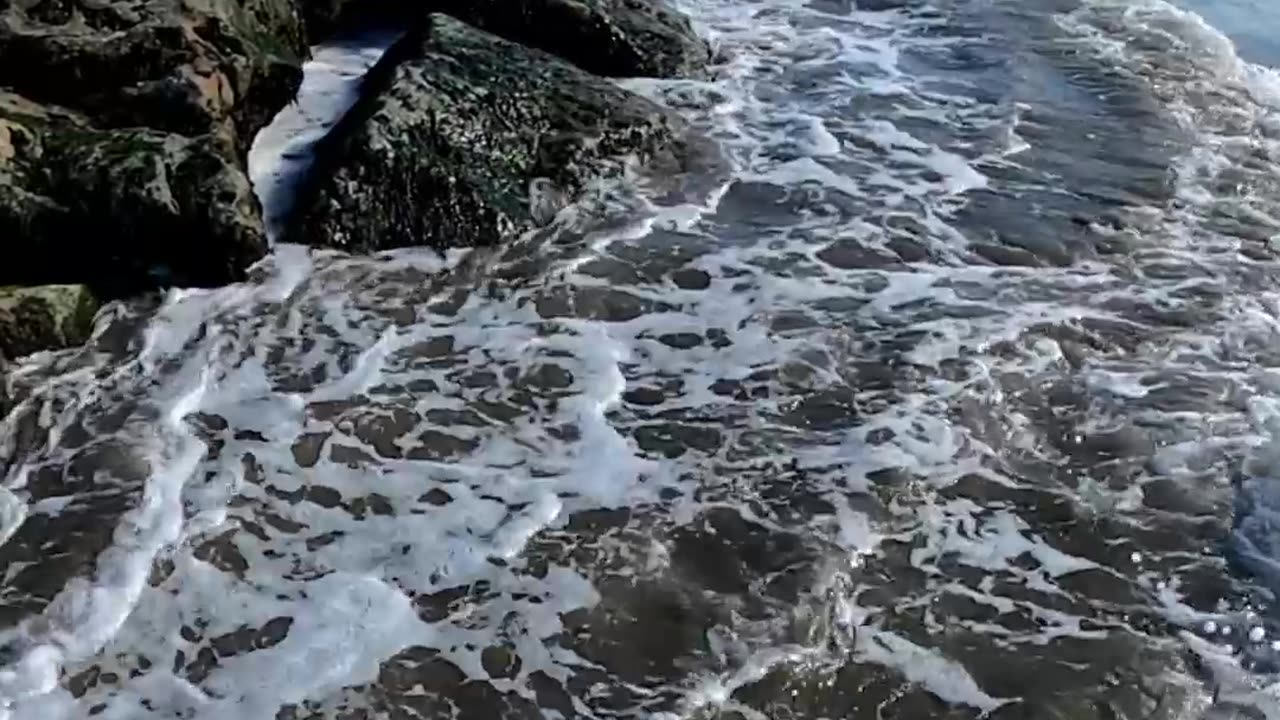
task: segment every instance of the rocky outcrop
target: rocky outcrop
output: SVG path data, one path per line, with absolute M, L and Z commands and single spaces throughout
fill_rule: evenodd
M 266 243 L 252 190 L 234 149 L 210 136 L 190 137 L 148 129 L 98 129 L 83 114 L 36 103 L 0 90 L 0 236 L 6 239 L 5 260 L 0 266 L 0 284 L 85 283 L 112 297 L 170 282 L 205 286 L 231 282 L 266 251 Z
M 137 3 L 105 0 L 0 0 L 0 86 L 39 103 L 48 103 L 81 111 L 99 128 L 144 127 L 191 136 L 213 132 L 230 135 L 235 144 L 246 149 L 254 134 L 293 95 L 301 76 L 300 62 L 306 55 L 306 45 L 294 0 L 143 0 Z
M 9 385 L 5 377 L 8 360 L 44 350 L 62 349 L 82 344 L 89 339 L 99 303 L 90 290 L 83 285 L 49 285 L 32 287 L 0 286 L 0 419 L 7 415 L 12 405 Z M 0 448 L 0 467 L 8 461 Z
M 710 59 L 710 50 L 707 44 L 693 29 L 687 17 L 658 0 L 466 0 L 447 0 L 442 10 L 499 36 L 555 54 L 592 73 L 617 77 L 677 77 L 696 76 L 704 72 Z
M 290 239 L 363 253 L 403 245 L 462 246 L 485 245 L 514 236 L 537 224 L 528 200 L 531 183 L 551 185 L 545 195 L 571 197 L 588 178 L 617 171 L 622 157 L 634 156 L 643 161 L 679 148 L 680 121 L 658 106 L 548 54 L 499 38 L 444 15 L 435 15 L 424 30 L 399 41 L 370 76 L 370 93 L 318 150 L 317 172 Z
M 45 0 L 0 3 L 0 236 L 6 240 L 4 263 L 0 263 L 0 284 L 87 283 L 111 297 L 162 284 L 215 285 L 236 280 L 267 248 L 259 212 L 244 170 L 244 157 L 254 134 L 292 97 L 300 80 L 305 47 L 300 20 L 291 0 L 147 0 L 127 3 L 92 0 Z
M 244 167 L 252 137 L 294 96 L 308 45 L 351 23 L 395 21 L 415 28 L 379 67 L 358 110 L 322 148 L 322 167 L 334 173 L 317 181 L 294 239 L 362 251 L 403 244 L 480 244 L 520 231 L 536 222 L 526 200 L 531 181 L 552 186 L 547 198 L 573 194 L 590 174 L 613 171 L 622 155 L 649 156 L 674 143 L 675 121 L 656 107 L 594 76 L 696 76 L 708 62 L 708 49 L 684 17 L 659 0 L 0 0 L 0 237 L 5 240 L 0 286 L 74 283 L 108 299 L 163 285 L 210 286 L 235 281 L 268 249 L 265 227 Z
M 0 357 L 14 358 L 45 349 L 63 348 L 83 343 L 89 336 L 98 304 L 92 293 L 85 286 L 69 285 L 28 287 L 0 287 Z
M 557 55 L 594 74 L 618 77 L 678 77 L 699 75 L 705 70 L 711 54 L 708 45 L 693 29 L 687 17 L 671 8 L 664 0 L 309 0 L 304 9 L 309 30 L 324 36 L 346 23 L 392 23 L 410 26 L 435 13 L 447 14 L 502 38 Z

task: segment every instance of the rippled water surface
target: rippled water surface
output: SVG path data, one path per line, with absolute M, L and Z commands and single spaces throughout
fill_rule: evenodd
M 862 718 L 1192 719 L 1280 718 L 1280 255 L 1280 86 L 1267 33 L 1249 32 L 1249 1 L 1197 8 L 1238 38 L 1243 54 L 1205 19 L 1157 0 L 686 1 L 684 6 L 725 57 L 712 80 L 625 83 L 679 111 L 722 148 L 724 159 L 602 187 L 546 230 L 494 253 L 403 251 L 368 259 L 282 246 L 245 286 L 173 293 L 159 306 L 113 306 L 87 349 L 26 359 L 12 381 L 25 400 L 3 425 L 11 461 L 0 508 L 8 540 L 0 549 L 0 693 L 11 718 L 641 718 L 719 720 Z M 355 48 L 330 64 L 350 76 L 371 56 Z

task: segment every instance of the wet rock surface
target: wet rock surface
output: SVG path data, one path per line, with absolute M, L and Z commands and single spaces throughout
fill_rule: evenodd
M 42 349 L 67 347 L 82 343 L 88 338 L 98 302 L 85 286 L 37 286 L 33 287 L 0 287 L 0 356 L 14 358 Z
M 212 136 L 191 137 L 144 128 L 100 129 L 85 114 L 36 104 L 0 89 L 0 236 L 12 239 L 6 248 L 6 260 L 0 268 L 0 284 L 85 283 L 111 298 L 160 284 L 215 285 L 241 278 L 245 268 L 267 251 L 257 204 L 234 149 Z
M 89 0 L 38 0 L 5 4 L 0 13 L 0 85 L 37 102 L 75 108 L 90 116 L 98 127 L 147 127 L 190 136 L 230 131 L 243 151 L 253 135 L 292 95 L 301 77 L 300 64 L 307 51 L 293 0 L 214 0 L 197 4 L 160 0 L 140 2 L 93 2 Z
M 287 0 L 217 0 L 196 5 L 158 0 L 140 3 L 39 0 L 0 7 L 0 235 L 7 240 L 0 283 L 87 283 L 113 297 L 160 285 L 219 285 L 241 278 L 246 267 L 265 253 L 266 243 L 256 202 L 244 172 L 244 155 L 253 136 L 296 92 L 306 48 L 295 6 Z
M 500 43 L 430 13 L 444 11 L 513 41 L 547 50 L 594 73 L 617 75 L 694 75 L 708 62 L 708 49 L 684 17 L 663 3 L 644 0 L 530 0 L 519 4 L 439 2 L 397 4 L 255 0 L 96 2 L 88 0 L 35 0 L 0 4 L 0 235 L 8 241 L 0 284 L 84 283 L 107 300 L 163 286 L 214 286 L 236 281 L 268 250 L 267 231 L 244 168 L 252 138 L 297 91 L 308 44 L 373 21 L 395 21 L 421 42 L 388 58 L 381 71 L 393 88 L 387 97 L 368 100 L 383 107 L 407 100 L 392 124 L 361 127 L 363 116 L 343 126 L 346 134 L 392 145 L 425 140 L 414 134 L 441 116 L 479 116 L 439 130 L 430 151 L 399 152 L 396 166 L 371 161 L 369 152 L 327 192 L 328 207 L 300 238 L 358 251 L 382 246 L 367 239 L 374 228 L 344 229 L 343 202 L 386 195 L 381 227 L 418 227 L 412 209 L 427 192 L 441 194 L 438 213 L 399 245 L 436 242 L 471 245 L 547 221 L 606 156 L 650 154 L 668 143 L 669 119 L 636 97 L 517 45 Z M 533 207 L 524 207 L 531 180 L 551 180 Z M 433 174 L 422 169 L 447 157 L 453 165 Z M 423 91 L 438 94 L 439 101 L 410 97 Z M 358 164 L 392 176 L 360 174 Z M 489 138 L 473 149 L 470 132 Z M 343 150 L 343 165 L 357 155 Z
M 712 54 L 707 42 L 694 31 L 688 18 L 663 0 L 314 0 L 305 4 L 303 10 L 307 27 L 313 37 L 322 37 L 345 25 L 378 24 L 414 25 L 434 13 L 444 13 L 511 41 L 552 53 L 598 75 L 625 77 L 670 77 L 697 76 L 704 72 Z
M 701 75 L 705 70 L 711 54 L 707 43 L 694 32 L 688 19 L 663 2 L 655 0 L 523 0 L 513 3 L 502 0 L 445 0 L 441 9 L 492 33 L 555 54 L 590 72 L 607 76 L 683 77 Z
M 551 185 L 539 197 L 566 200 L 581 191 L 589 178 L 621 171 L 623 159 L 631 156 L 643 161 L 678 152 L 680 121 L 658 106 L 545 53 L 503 40 L 444 15 L 435 15 L 424 32 L 410 34 L 389 51 L 380 66 L 370 74 L 371 96 L 354 110 L 318 151 L 320 172 L 290 239 L 361 253 L 408 245 L 482 246 L 513 238 L 537 225 L 529 191 L 536 180 Z

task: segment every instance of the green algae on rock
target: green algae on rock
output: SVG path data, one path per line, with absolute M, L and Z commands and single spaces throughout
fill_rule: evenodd
M 8 240 L 0 284 L 83 283 L 112 298 L 168 284 L 210 286 L 236 281 L 269 247 L 260 212 L 246 173 L 245 160 L 252 138 L 296 94 L 307 46 L 296 0 L 30 0 L 0 3 L 0 236 Z
M 0 287 L 0 357 L 17 358 L 40 350 L 65 348 L 83 343 L 88 339 L 99 303 L 89 289 L 81 285 L 48 285 L 29 287 Z
M 665 0 L 313 0 L 304 4 L 305 25 L 313 35 L 327 35 L 345 23 L 385 23 L 413 25 L 436 13 L 447 14 L 500 37 L 554 54 L 588 71 L 609 77 L 680 77 L 701 75 L 710 60 L 710 49 L 683 14 L 673 9 Z
M 144 128 L 98 129 L 82 114 L 34 102 L 0 90 L 0 236 L 10 240 L 0 272 L 0 284 L 84 283 L 109 296 L 123 295 L 166 278 L 190 285 L 215 285 L 233 281 L 268 248 L 252 190 L 232 150 L 207 135 L 193 138 Z
M 336 177 L 322 178 L 300 239 L 357 250 L 418 243 L 461 245 L 482 244 L 547 220 L 557 203 L 527 208 L 530 185 L 542 184 L 546 197 L 561 201 L 622 155 L 645 157 L 673 143 L 672 116 L 587 72 L 616 76 L 697 74 L 708 61 L 707 45 L 664 0 L 434 0 L 394 3 L 375 0 L 0 0 L 0 236 L 10 239 L 0 284 L 84 283 L 111 299 L 165 285 L 212 286 L 236 281 L 269 249 L 265 228 L 244 165 L 251 139 L 296 93 L 307 46 L 362 18 L 394 19 L 416 29 L 380 65 L 356 114 L 322 150 L 322 167 L 337 168 Z
M 556 55 L 592 73 L 616 77 L 686 77 L 702 74 L 710 60 L 710 48 L 693 29 L 687 17 L 660 0 L 451 0 L 443 0 L 441 10 L 494 34 Z
M 435 15 L 424 32 L 411 34 L 395 45 L 369 77 L 370 92 L 318 150 L 318 168 L 288 239 L 361 253 L 414 244 L 440 247 L 490 245 L 537 225 L 529 200 L 531 184 L 554 185 L 553 195 L 572 197 L 589 178 L 618 171 L 624 158 L 653 159 L 679 149 L 684 132 L 677 118 L 661 107 L 544 52 L 501 39 L 444 15 Z
M 84 113 L 99 127 L 148 127 L 188 135 L 225 132 L 244 153 L 256 132 L 292 97 L 301 79 L 301 62 L 308 52 L 294 0 L 145 0 L 141 2 L 103 2 L 95 0 L 37 0 L 0 4 L 0 85 L 35 101 L 68 107 Z

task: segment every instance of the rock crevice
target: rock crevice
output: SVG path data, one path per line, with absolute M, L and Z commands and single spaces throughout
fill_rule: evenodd
M 710 55 L 685 18 L 658 0 L 116 0 L 26 0 L 0 3 L 0 233 L 7 257 L 0 265 L 0 286 L 79 284 L 106 300 L 167 286 L 215 286 L 237 281 L 270 249 L 261 211 L 246 173 L 247 152 L 254 137 L 296 94 L 309 46 L 352 24 L 393 21 L 411 29 L 366 83 L 365 96 L 321 148 L 320 174 L 311 181 L 288 239 L 360 252 L 407 244 L 485 245 L 519 233 L 541 219 L 527 204 L 529 183 L 550 182 L 555 197 L 572 195 L 592 175 L 616 171 L 624 156 L 643 159 L 679 146 L 679 124 L 671 115 L 598 76 L 674 76 L 699 74 Z M 22 352 L 0 342 L 0 356 Z M 70 342 L 50 337 L 48 348 Z
M 546 53 L 494 36 L 447 15 L 436 14 L 425 27 L 402 38 L 370 74 L 366 96 L 317 150 L 317 166 L 288 239 L 361 253 L 408 245 L 443 247 L 491 245 L 504 238 L 513 238 L 546 219 L 547 209 L 537 212 L 529 206 L 530 184 L 542 183 L 544 196 L 571 198 L 590 178 L 619 172 L 627 159 L 645 160 L 677 150 L 683 129 L 678 118 L 653 103 Z

